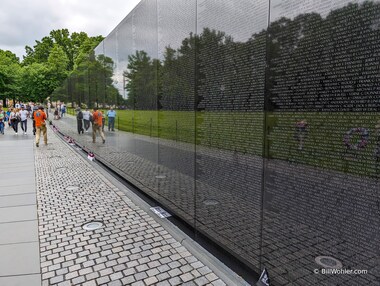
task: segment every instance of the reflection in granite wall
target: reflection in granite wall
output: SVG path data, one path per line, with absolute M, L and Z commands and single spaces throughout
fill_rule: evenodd
M 376 147 L 376 123 L 380 118 L 375 112 L 379 110 L 378 91 L 379 69 L 378 65 L 380 32 L 377 26 L 380 19 L 380 5 L 374 2 L 352 3 L 340 1 L 335 5 L 318 5 L 317 1 L 309 1 L 307 7 L 308 13 L 302 12 L 302 6 L 298 8 L 299 14 L 295 15 L 293 6 L 289 6 L 289 1 L 281 2 L 272 1 L 271 12 L 275 15 L 268 29 L 268 76 L 267 80 L 268 116 L 268 160 L 265 170 L 264 217 L 263 240 L 269 243 L 261 249 L 264 262 L 278 267 L 273 276 L 284 282 L 294 281 L 301 285 L 316 285 L 324 283 L 328 285 L 374 285 L 379 283 L 379 251 L 375 251 L 379 237 L 380 225 L 376 218 L 379 214 L 379 196 L 378 173 L 375 153 Z M 316 265 L 310 262 L 319 255 L 331 256 L 339 260 L 345 269 L 370 269 L 368 274 L 354 277 L 346 275 L 321 277 L 311 274 Z M 272 237 L 275 228 L 292 229 L 292 233 L 279 231 Z M 282 254 L 279 260 L 278 253 Z
M 53 95 L 78 104 L 84 103 L 89 107 L 118 106 L 117 132 L 106 132 L 106 145 L 92 143 L 89 134 L 76 134 L 75 121 L 68 118 L 54 122 L 61 130 L 92 151 L 112 168 L 239 259 L 253 270 L 259 273 L 266 266 L 273 285 L 380 285 L 379 217 L 380 141 L 379 59 L 380 55 L 380 5 L 379 1 L 275 0 L 235 0 L 227 1 L 205 0 L 143 0 L 81 64 L 78 69 Z M 323 268 L 340 268 L 347 272 L 343 275 L 322 275 Z M 341 262 L 322 257 L 325 266 L 316 263 L 317 256 L 329 256 Z M 365 274 L 347 275 L 348 270 L 366 270 Z
M 237 253 L 254 267 L 259 270 L 261 223 L 261 210 L 263 161 L 261 156 L 263 149 L 265 58 L 266 33 L 263 26 L 259 27 L 257 23 L 266 23 L 268 15 L 268 4 L 264 1 L 205 1 L 198 1 L 197 25 L 199 42 L 198 49 L 198 70 L 199 80 L 197 88 L 199 98 L 198 109 L 203 116 L 197 127 L 197 144 L 217 148 L 209 152 L 200 152 L 196 153 L 197 163 L 197 203 L 196 207 L 198 228 L 215 238 L 221 237 L 223 244 L 230 250 Z M 201 188 L 198 184 L 206 182 L 208 189 Z M 214 207 L 209 205 L 208 201 L 215 201 Z M 228 148 L 228 152 L 221 150 Z
M 159 72 L 159 104 L 160 108 L 159 129 L 160 134 L 169 134 L 172 139 L 179 141 L 181 136 L 180 130 L 187 131 L 187 142 L 191 143 L 186 151 L 174 150 L 159 140 L 159 164 L 178 171 L 173 173 L 160 183 L 159 189 L 161 195 L 179 210 L 187 215 L 182 215 L 190 225 L 195 226 L 195 182 L 194 178 L 195 174 L 195 120 L 195 51 L 194 47 L 195 43 L 191 36 L 186 44 L 181 41 L 195 33 L 196 25 L 195 13 L 196 9 L 196 0 L 178 1 L 173 6 L 173 1 L 167 0 L 160 0 L 158 4 L 158 49 L 161 62 Z M 182 177 L 186 173 L 186 180 Z

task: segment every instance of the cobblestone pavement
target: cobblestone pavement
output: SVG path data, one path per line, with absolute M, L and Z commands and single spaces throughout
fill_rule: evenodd
M 197 146 L 195 157 L 193 145 L 121 132 L 107 134 L 107 144 L 93 144 L 90 137 L 76 134 L 73 120 L 66 118 L 56 123 L 62 131 L 93 151 L 117 172 L 133 182 L 150 195 L 169 207 L 186 220 L 194 223 L 199 230 L 204 231 L 224 246 L 248 261 L 258 270 L 264 266 L 269 269 L 271 278 L 279 285 L 376 285 L 380 276 L 379 249 L 377 245 L 380 222 L 376 219 L 378 215 L 379 185 L 376 179 L 357 177 L 350 175 L 277 160 L 269 160 L 266 164 L 265 181 L 262 175 L 264 163 L 263 158 Z M 341 260 L 345 268 L 369 270 L 367 275 L 315 275 L 314 270 L 321 267 L 314 262 L 315 256 L 330 255 Z M 264 206 L 262 206 L 262 189 L 264 189 Z M 164 175 L 165 179 L 157 179 L 156 175 Z M 209 200 L 211 204 L 204 204 Z
M 78 285 L 88 286 L 96 285 L 221 285 L 226 284 L 176 240 L 150 215 L 137 206 L 118 189 L 66 144 L 58 138 L 49 130 L 49 145 L 36 148 L 36 176 L 38 203 L 39 229 L 41 253 L 42 280 L 44 286 L 57 285 L 61 286 Z M 92 220 L 101 221 L 105 224 L 98 230 L 86 231 L 81 228 L 83 224 Z

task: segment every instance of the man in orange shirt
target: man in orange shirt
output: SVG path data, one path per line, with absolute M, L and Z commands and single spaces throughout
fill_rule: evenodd
M 92 136 L 93 134 L 93 143 L 95 143 L 96 139 L 96 134 L 97 130 L 99 132 L 104 144 L 105 142 L 105 138 L 104 134 L 102 130 L 102 124 L 103 124 L 102 120 L 103 116 L 101 111 L 96 108 L 94 108 L 94 111 L 92 115 L 93 121 L 93 131 Z
M 44 108 L 43 106 L 39 106 L 38 110 L 34 112 L 34 118 L 36 129 L 36 147 L 39 147 L 39 144 L 41 132 L 42 130 L 45 145 L 47 145 L 47 131 L 46 122 L 47 116 L 45 112 L 44 113 Z

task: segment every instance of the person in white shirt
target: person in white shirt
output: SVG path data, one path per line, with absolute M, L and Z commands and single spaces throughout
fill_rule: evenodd
M 86 131 L 87 133 L 90 126 L 90 125 L 91 117 L 90 119 L 91 114 L 87 107 L 86 110 L 82 112 L 83 114 L 84 127 Z
M 21 111 L 20 109 L 19 113 L 21 124 L 21 128 L 23 131 L 25 136 L 27 133 L 27 118 L 29 117 L 29 113 L 25 108 L 23 104 L 21 107 Z

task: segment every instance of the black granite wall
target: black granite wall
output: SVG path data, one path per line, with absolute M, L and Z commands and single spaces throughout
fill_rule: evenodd
M 161 202 L 171 211 L 182 218 L 258 272 L 266 267 L 275 285 L 375 285 L 379 282 L 380 186 L 380 88 L 380 5 L 379 1 L 269 0 L 144 0 L 114 29 L 89 58 L 85 80 L 89 87 L 73 86 L 89 105 L 119 105 L 120 96 L 127 99 L 125 115 L 120 111 L 120 120 L 128 126 L 130 132 L 115 136 L 109 133 L 109 147 L 93 147 L 97 154 L 123 175 Z M 341 261 L 343 269 L 368 270 L 368 274 L 352 275 L 323 275 L 315 259 L 319 256 L 331 256 Z M 72 94 L 67 83 L 64 89 Z

